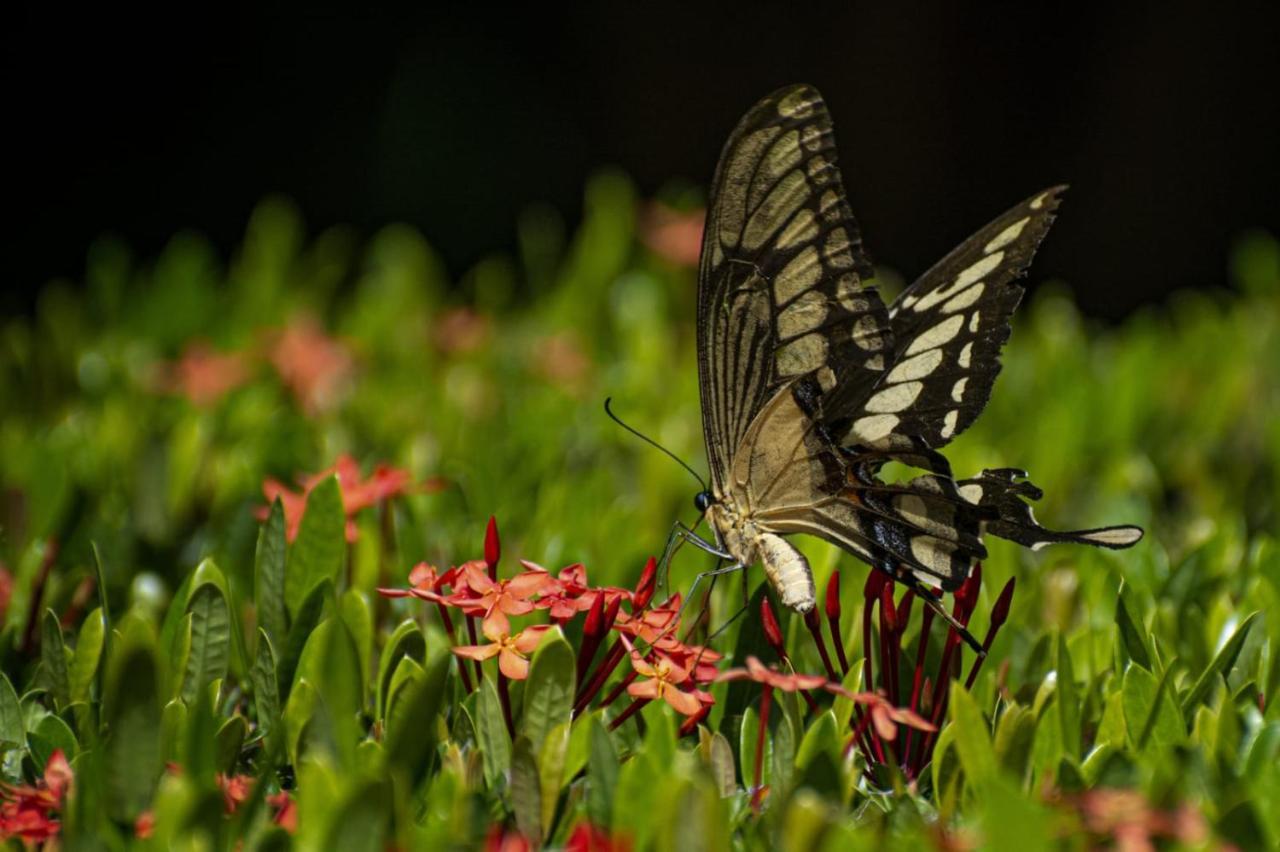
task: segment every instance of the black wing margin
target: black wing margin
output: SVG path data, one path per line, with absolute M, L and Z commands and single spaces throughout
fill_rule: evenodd
M 1010 333 L 1010 319 L 1024 292 L 1016 280 L 1024 276 L 1035 252 L 1054 219 L 1065 186 L 1058 186 L 1032 196 L 995 219 L 960 245 L 899 295 L 889 309 L 895 346 L 891 364 L 874 389 L 851 406 L 827 410 L 828 425 L 845 446 L 899 447 L 915 439 L 934 449 L 943 446 L 971 425 L 986 405 L 1000 368 L 999 354 Z
M 892 345 L 887 312 L 877 292 L 860 284 L 872 271 L 862 248 L 860 233 L 847 204 L 836 160 L 831 120 L 821 96 L 812 86 L 785 87 L 762 100 L 742 119 L 724 147 L 714 180 L 702 248 L 698 285 L 697 343 L 704 436 L 715 489 L 722 493 L 731 457 L 756 414 L 781 387 L 805 376 L 823 392 L 847 383 L 867 389 L 880 377 Z

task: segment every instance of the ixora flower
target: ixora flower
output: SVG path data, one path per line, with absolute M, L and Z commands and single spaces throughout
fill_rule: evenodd
M 554 589 L 554 580 L 546 571 L 526 571 L 508 580 L 495 580 L 490 577 L 485 562 L 476 560 L 459 566 L 457 576 L 459 590 L 447 598 L 448 603 L 457 606 L 469 615 L 483 617 L 486 635 L 492 629 L 504 634 L 510 630 L 508 616 L 524 615 L 536 609 L 532 598 Z
M 249 360 L 242 352 L 218 353 L 205 341 L 196 340 L 188 344 L 179 360 L 164 367 L 160 383 L 162 391 L 183 395 L 193 404 L 199 407 L 208 407 L 217 403 L 223 396 L 245 383 L 249 379 L 250 368 Z
M 277 372 L 306 412 L 312 414 L 333 408 L 338 404 L 354 372 L 354 360 L 344 344 L 328 336 L 312 318 L 296 318 L 270 342 L 268 355 Z
M 827 685 L 827 678 L 823 676 L 794 673 L 786 674 L 767 667 L 756 656 L 747 656 L 745 668 L 728 669 L 717 676 L 716 681 L 728 681 L 749 679 L 778 690 L 793 692 L 818 688 Z
M 453 654 L 478 661 L 483 661 L 497 656 L 500 671 L 507 677 L 514 680 L 526 679 L 529 671 L 529 656 L 538 646 L 545 632 L 550 629 L 550 625 L 539 625 L 527 627 L 513 636 L 509 634 L 509 626 L 504 618 L 500 624 L 497 619 L 487 619 L 481 624 L 485 637 L 491 640 L 490 644 L 453 647 Z
M 407 471 L 379 463 L 368 479 L 361 478 L 359 465 L 350 455 L 340 455 L 334 465 L 318 473 L 299 477 L 300 489 L 295 491 L 273 478 L 267 478 L 263 484 L 263 492 L 269 504 L 280 498 L 284 509 L 288 541 L 292 541 L 296 538 L 310 493 L 319 485 L 333 475 L 337 475 L 342 495 L 344 512 L 347 517 L 346 536 L 349 542 L 357 539 L 357 529 L 352 518 L 361 510 L 372 507 L 390 499 L 410 493 L 414 488 L 411 475 Z M 430 491 L 438 490 L 443 484 L 437 480 L 428 480 L 415 490 Z M 261 507 L 257 512 L 259 520 L 266 520 L 270 507 Z
M 626 837 L 611 835 L 607 830 L 584 821 L 577 824 L 565 844 L 565 852 L 631 852 L 632 844 Z
M 57 748 L 48 759 L 41 779 L 34 785 L 13 786 L 0 783 L 0 839 L 18 838 L 27 843 L 42 843 L 58 836 L 62 827 L 55 813 L 61 810 L 74 779 L 68 762 L 62 750 Z
M 670 657 L 659 652 L 654 652 L 655 662 L 649 663 L 624 636 L 623 641 L 630 655 L 633 669 L 646 680 L 632 683 L 627 686 L 627 692 L 635 698 L 647 700 L 663 700 L 683 716 L 693 716 L 701 711 L 703 702 L 697 694 L 682 690 L 680 686 L 690 680 L 690 671 L 679 665 Z

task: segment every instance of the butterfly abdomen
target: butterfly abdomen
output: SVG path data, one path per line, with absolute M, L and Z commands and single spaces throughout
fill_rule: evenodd
M 758 552 L 767 577 L 779 595 L 782 605 L 802 613 L 807 612 L 815 606 L 816 594 L 810 566 L 804 556 L 793 546 L 782 537 L 771 533 L 761 533 L 756 540 Z

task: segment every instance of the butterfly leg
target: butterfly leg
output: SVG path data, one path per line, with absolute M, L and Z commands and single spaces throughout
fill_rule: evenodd
M 909 572 L 905 572 L 901 575 L 894 575 L 895 579 L 911 588 L 919 597 L 945 621 L 950 625 L 973 651 L 981 658 L 985 658 L 986 652 L 981 643 L 948 611 L 938 595 L 932 590 L 927 588 L 919 579 Z
M 666 594 L 670 562 L 681 545 L 687 542 L 704 551 L 721 559 L 733 559 L 730 555 L 699 536 L 681 521 L 677 520 L 673 525 L 668 535 L 658 567 L 660 582 L 660 586 Z
M 687 596 L 682 603 L 676 620 L 678 624 L 688 605 L 694 600 L 698 586 L 704 578 L 710 578 L 711 587 L 706 596 L 703 608 L 703 612 L 699 614 L 699 620 L 709 606 L 711 593 L 714 589 L 714 584 L 719 576 L 744 570 L 747 566 L 735 563 L 725 567 L 720 567 L 697 574 Z

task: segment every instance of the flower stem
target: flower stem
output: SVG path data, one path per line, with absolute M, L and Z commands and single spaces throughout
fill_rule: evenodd
M 500 701 L 509 735 L 514 741 L 515 733 L 511 710 L 511 705 L 509 693 L 508 679 L 500 670 L 497 682 Z
M 759 812 L 762 795 L 762 779 L 765 742 L 772 701 L 772 687 L 765 683 L 763 689 L 757 737 L 753 783 L 753 790 L 751 804 L 754 811 Z
M 609 724 L 608 728 L 609 732 L 615 730 L 627 721 L 633 715 L 647 704 L 652 699 L 644 698 L 636 698 L 632 702 L 622 713 Z

